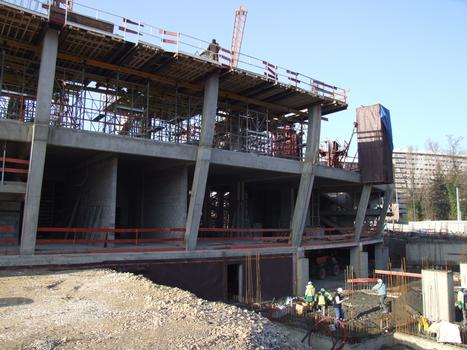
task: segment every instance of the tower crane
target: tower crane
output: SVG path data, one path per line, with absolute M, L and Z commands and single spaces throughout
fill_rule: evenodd
M 247 14 L 248 13 L 244 7 L 241 4 L 235 12 L 235 16 L 233 32 L 231 47 L 231 60 L 230 64 L 232 68 L 238 67 L 237 66 L 243 37 L 245 26 Z

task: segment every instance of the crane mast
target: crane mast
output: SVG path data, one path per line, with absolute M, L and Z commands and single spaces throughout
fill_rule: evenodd
M 235 12 L 235 18 L 233 32 L 231 48 L 231 67 L 237 67 L 243 36 L 246 21 L 247 13 L 246 9 L 241 5 Z

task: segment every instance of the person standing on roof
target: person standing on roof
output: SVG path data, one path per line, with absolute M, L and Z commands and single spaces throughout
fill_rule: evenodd
M 343 290 L 342 288 L 338 288 L 336 293 L 334 296 L 333 300 L 333 304 L 335 311 L 335 316 L 336 320 L 344 320 L 344 311 L 342 307 L 343 302 L 349 298 L 343 298 Z
M 208 52 L 209 58 L 214 60 L 218 62 L 219 58 L 218 54 L 220 50 L 220 46 L 217 42 L 216 39 L 212 39 L 212 41 L 209 45 L 207 51 L 208 49 Z
M 314 301 L 315 297 L 315 288 L 311 281 L 309 281 L 306 286 L 305 295 L 305 299 L 306 303 L 310 306 Z
M 384 313 L 388 313 L 388 309 L 386 303 L 387 294 L 386 285 L 384 284 L 382 279 L 378 279 L 376 285 L 371 289 L 377 291 L 377 294 L 379 298 L 380 308 L 381 309 L 382 309 Z

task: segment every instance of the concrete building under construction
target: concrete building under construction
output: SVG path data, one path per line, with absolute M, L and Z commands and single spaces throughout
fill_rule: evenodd
M 331 150 L 319 150 L 321 123 L 347 107 L 346 91 L 282 67 L 220 47 L 218 53 L 207 52 L 208 42 L 74 3 L 72 8 L 63 1 L 0 1 L 0 6 L 0 142 L 2 146 L 0 197 L 0 266 L 111 265 L 120 269 L 143 272 L 157 282 L 183 287 L 209 299 L 243 299 L 256 292 L 266 298 L 300 292 L 314 268 L 315 257 L 332 255 L 352 265 L 361 277 L 368 273 L 368 260 L 384 264 L 383 226 L 392 191 L 391 134 L 387 110 L 379 105 L 358 109 L 358 142 L 360 168 L 344 168 Z

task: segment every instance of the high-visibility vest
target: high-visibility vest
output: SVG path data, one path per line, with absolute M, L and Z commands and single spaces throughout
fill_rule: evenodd
M 305 296 L 309 296 L 313 297 L 315 294 L 315 287 L 312 285 L 307 285 L 306 288 L 305 292 Z
M 323 294 L 319 294 L 318 297 L 318 304 L 319 306 L 323 306 L 326 305 L 326 299 L 324 295 Z

